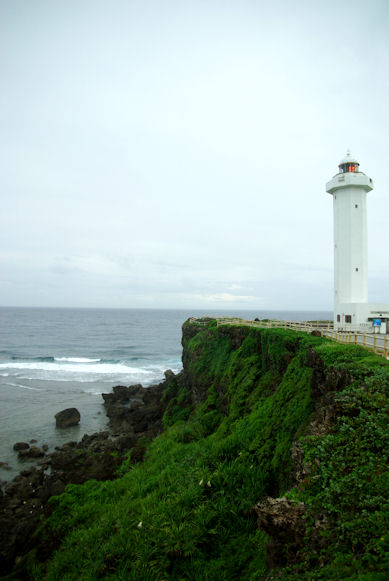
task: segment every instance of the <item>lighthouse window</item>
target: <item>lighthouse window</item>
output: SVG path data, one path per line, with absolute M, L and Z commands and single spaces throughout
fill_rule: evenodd
M 350 323 L 352 322 L 352 318 L 351 315 L 345 315 L 345 323 Z
M 340 322 L 341 318 L 340 320 L 340 314 L 337 314 L 337 322 Z
M 347 173 L 354 172 L 358 172 L 358 165 L 360 164 L 352 163 L 348 163 L 341 166 L 340 167 L 340 173 Z
M 355 208 L 358 208 L 358 204 L 355 204 Z
M 355 270 L 358 272 L 358 268 L 357 266 Z

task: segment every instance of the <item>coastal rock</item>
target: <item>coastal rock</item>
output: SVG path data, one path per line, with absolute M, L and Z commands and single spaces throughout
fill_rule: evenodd
M 174 372 L 170 369 L 169 369 L 164 372 L 165 379 L 168 380 L 166 381 L 172 380 L 175 376 Z
M 258 517 L 258 524 L 260 528 L 270 535 L 277 533 L 277 535 L 283 534 L 285 541 L 290 540 L 291 530 L 296 530 L 296 524 L 298 524 L 297 529 L 303 534 L 305 529 L 302 517 L 305 511 L 305 507 L 304 503 L 294 501 L 286 498 L 287 497 L 277 498 L 267 497 L 254 507 Z M 292 535 L 295 536 L 295 531 Z
M 294 555 L 303 546 L 305 530 L 305 522 L 303 518 L 305 511 L 305 507 L 304 503 L 286 499 L 285 497 L 279 498 L 267 497 L 253 507 L 258 517 L 258 527 L 266 533 L 271 538 L 266 547 L 266 560 L 269 568 L 285 565 L 291 555 Z
M 13 446 L 13 450 L 15 451 L 26 450 L 30 447 L 28 443 L 24 442 L 16 442 Z
M 29 451 L 29 456 L 32 458 L 39 458 L 43 456 L 44 456 L 44 451 L 40 448 L 36 446 L 31 446 L 30 450 Z
M 142 397 L 142 394 L 144 390 L 143 386 L 140 384 L 134 384 L 136 385 L 127 386 L 117 385 L 112 388 L 112 393 L 107 394 L 103 393 L 102 395 L 104 402 L 108 404 L 117 403 L 125 403 L 138 396 Z
M 339 391 L 345 387 L 350 381 L 350 377 L 347 369 L 335 369 L 334 367 L 330 366 L 325 369 L 324 364 L 321 358 L 317 353 L 314 348 L 307 348 L 305 366 L 312 368 L 313 372 L 311 382 L 311 386 L 312 394 L 315 398 L 320 397 L 331 392 Z
M 171 398 L 175 397 L 181 377 L 180 375 L 175 375 L 172 370 L 166 370 L 165 375 L 165 380 L 159 384 L 145 388 L 139 384 L 128 386 L 115 386 L 112 393 L 102 395 L 104 402 L 106 413 L 109 419 L 109 425 L 114 435 L 124 435 L 138 438 L 144 435 L 153 438 L 163 430 L 162 419 Z
M 56 422 L 56 426 L 60 428 L 65 428 L 76 425 L 80 422 L 80 415 L 79 411 L 75 408 L 68 408 L 61 411 L 56 414 L 55 415 Z
M 69 483 L 80 484 L 90 479 L 103 480 L 115 478 L 117 470 L 129 449 L 136 445 L 136 439 L 124 436 L 117 440 L 109 438 L 109 431 L 84 436 L 80 442 L 69 442 L 38 461 L 39 467 L 32 466 L 24 470 L 9 483 L 5 484 L 0 494 L 0 576 L 8 573 L 17 562 L 21 555 L 25 554 L 34 543 L 33 534 L 40 521 L 41 515 L 49 515 L 52 508 L 47 500 L 52 496 L 61 494 Z M 33 446 L 18 452 L 28 458 L 37 458 L 43 455 L 43 449 Z M 55 539 L 47 541 L 51 551 L 55 543 Z M 49 465 L 51 469 L 51 475 L 44 472 Z M 139 460 L 139 455 L 134 462 Z
M 18 454 L 19 458 L 41 458 L 45 454 L 43 450 L 40 448 L 36 446 L 31 446 L 31 447 L 27 449 L 23 449 L 19 450 Z
M 119 436 L 114 440 L 116 449 L 119 451 L 125 451 L 130 449 L 134 447 L 136 443 L 137 439 L 136 440 L 135 434 L 123 434 Z
M 0 469 L 7 470 L 11 470 L 11 466 L 9 466 L 7 462 L 0 462 Z M 1 483 L 0 486 L 1 488 Z

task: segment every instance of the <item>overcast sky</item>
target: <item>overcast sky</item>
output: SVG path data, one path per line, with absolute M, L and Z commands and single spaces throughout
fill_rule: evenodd
M 33 306 L 300 309 L 332 310 L 333 288 L 332 197 L 325 193 L 325 184 L 334 174 L 348 147 L 360 162 L 360 169 L 374 179 L 375 187 L 368 197 L 369 259 L 369 300 L 389 301 L 389 2 L 385 0 L 47 0 L 0 0 L 0 268 L 2 305 Z

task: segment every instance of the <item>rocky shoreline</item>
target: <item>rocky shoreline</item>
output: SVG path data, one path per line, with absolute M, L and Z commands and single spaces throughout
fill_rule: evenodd
M 109 420 L 109 430 L 95 433 L 91 435 L 85 434 L 79 442 L 71 441 L 61 446 L 57 446 L 54 452 L 49 453 L 42 448 L 16 445 L 15 451 L 21 456 L 37 459 L 37 465 L 28 467 L 0 490 L 0 575 L 5 575 L 22 563 L 24 555 L 38 543 L 34 536 L 42 515 L 49 516 L 51 508 L 48 502 L 50 497 L 61 494 L 67 484 L 80 484 L 90 479 L 101 480 L 110 480 L 115 478 L 118 467 L 129 454 L 131 463 L 142 461 L 146 449 L 145 444 L 159 434 L 163 429 L 162 418 L 169 402 L 176 394 L 180 380 L 180 374 L 176 375 L 168 369 L 165 373 L 165 379 L 159 384 L 145 388 L 139 384 L 131 386 L 114 386 L 111 393 L 102 394 L 106 413 Z M 45 547 L 41 542 L 38 549 L 42 555 L 50 553 L 55 545 L 55 539 L 50 539 Z

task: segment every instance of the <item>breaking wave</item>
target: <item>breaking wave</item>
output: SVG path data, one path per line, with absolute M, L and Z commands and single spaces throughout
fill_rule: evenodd
M 56 360 L 53 362 L 47 362 L 43 361 L 39 362 L 22 362 L 24 361 L 0 364 L 0 369 L 38 370 L 49 371 L 57 371 L 91 373 L 105 374 L 128 373 L 141 373 L 145 371 L 141 368 L 132 367 L 122 363 L 106 363 L 100 362 L 96 364 L 79 362 L 70 362 L 69 359 L 65 362 L 60 362 L 60 360 Z
M 174 362 L 151 362 L 147 360 L 136 359 L 138 364 L 134 365 L 134 359 L 128 360 L 106 360 L 98 358 L 76 357 L 41 357 L 32 359 L 22 359 L 14 358 L 10 361 L 0 363 L 0 376 L 5 377 L 12 376 L 21 379 L 33 379 L 57 381 L 77 381 L 84 382 L 97 381 L 110 382 L 114 381 L 131 382 L 144 382 L 145 384 L 162 379 L 164 371 L 169 367 L 178 372 L 180 366 L 178 361 Z
M 93 359 L 82 357 L 62 357 L 56 358 L 55 356 L 54 361 L 64 361 L 74 363 L 90 363 L 99 362 L 102 360 L 99 358 Z

